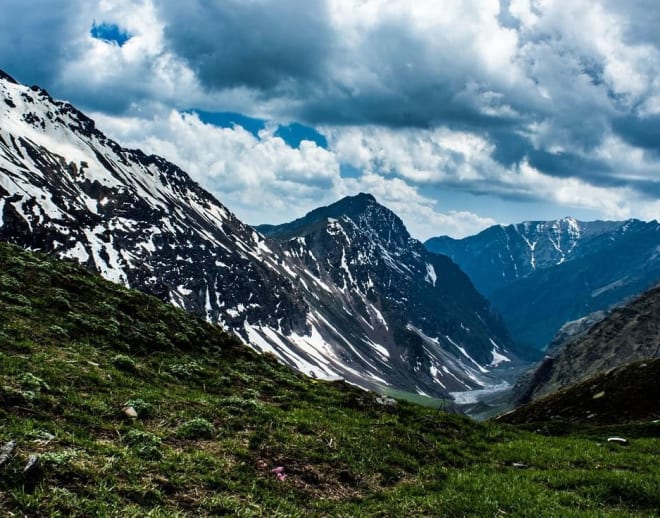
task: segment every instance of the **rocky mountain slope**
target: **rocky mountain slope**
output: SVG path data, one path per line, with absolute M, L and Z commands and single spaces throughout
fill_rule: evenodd
M 0 86 L 0 239 L 74 260 L 116 282 L 150 293 L 228 329 L 261 352 L 270 352 L 289 365 L 315 377 L 343 377 L 369 389 L 386 387 L 437 396 L 452 390 L 465 390 L 489 383 L 490 367 L 510 359 L 509 340 L 504 328 L 460 272 L 449 260 L 427 257 L 421 246 L 412 243 L 400 222 L 391 228 L 392 247 L 367 243 L 372 236 L 362 227 L 327 226 L 339 242 L 347 229 L 364 255 L 337 255 L 341 249 L 329 247 L 316 261 L 333 265 L 333 271 L 317 268 L 308 259 L 314 252 L 299 241 L 297 250 L 268 240 L 241 221 L 176 166 L 159 157 L 124 148 L 101 133 L 92 120 L 66 102 L 54 100 L 41 88 L 23 86 L 2 74 Z M 369 282 L 390 282 L 389 274 L 369 276 L 369 260 L 388 267 L 406 287 L 392 292 L 378 285 L 368 292 Z M 398 265 L 398 253 L 420 256 L 415 264 Z M 431 315 L 438 300 L 440 313 L 430 325 L 416 315 Z M 378 209 L 393 223 L 395 217 L 382 207 Z M 422 296 L 414 307 L 410 298 Z M 387 310 L 397 305 L 402 311 Z
M 298 263 L 300 270 L 310 272 L 328 286 L 336 286 L 340 290 L 326 290 L 322 300 L 329 321 L 350 318 L 343 329 L 355 329 L 353 336 L 366 335 L 371 343 L 381 345 L 383 356 L 399 369 L 413 368 L 418 382 L 427 385 L 433 380 L 444 386 L 455 385 L 452 373 L 465 372 L 462 380 L 473 386 L 490 369 L 510 362 L 510 341 L 505 327 L 486 301 L 474 288 L 467 276 L 447 257 L 430 253 L 416 240 L 412 239 L 402 222 L 394 213 L 379 204 L 372 195 L 361 194 L 315 210 L 296 221 L 282 225 L 257 227 L 262 233 L 278 241 L 287 256 Z M 360 355 L 368 354 L 363 345 Z
M 516 225 L 492 227 L 475 236 L 457 240 L 445 237 L 431 239 L 425 243 L 429 250 L 449 255 L 470 277 L 476 286 L 502 315 L 514 339 L 522 346 L 543 349 L 565 322 L 577 319 L 599 310 L 604 310 L 628 297 L 641 293 L 660 280 L 660 223 L 634 220 L 619 222 L 580 222 L 570 218 L 547 222 L 527 222 Z
M 651 422 L 660 419 L 660 357 L 626 364 L 595 375 L 580 382 L 534 400 L 498 417 L 498 421 L 515 424 L 534 423 L 587 423 L 593 425 L 618 424 L 636 422 Z
M 573 337 L 568 337 L 563 344 L 554 348 L 551 356 L 547 356 L 532 374 L 523 378 L 514 388 L 514 395 L 518 403 L 525 403 L 573 384 L 592 376 L 603 373 L 631 362 L 651 359 L 660 357 L 660 286 L 656 286 L 625 306 L 614 309 L 607 317 L 594 324 L 586 333 L 579 333 Z

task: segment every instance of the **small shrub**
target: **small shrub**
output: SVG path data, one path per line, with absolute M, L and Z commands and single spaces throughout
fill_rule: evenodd
M 17 378 L 22 388 L 38 393 L 42 390 L 50 391 L 50 387 L 40 378 L 36 376 L 31 373 L 24 373 Z
M 2 274 L 0 277 L 0 287 L 14 290 L 19 289 L 21 285 L 20 285 L 19 281 L 10 275 Z
M 157 436 L 150 432 L 135 429 L 131 429 L 124 437 L 124 441 L 138 457 L 147 460 L 158 460 L 162 458 L 162 450 L 161 452 L 162 440 Z
M 53 334 L 61 338 L 68 337 L 68 331 L 60 326 L 56 325 L 52 325 L 50 326 L 49 327 L 49 331 Z
M 177 433 L 178 438 L 193 439 L 212 438 L 215 433 L 215 429 L 212 423 L 203 418 L 195 418 L 185 423 L 178 428 Z
M 5 299 L 11 302 L 16 305 L 23 306 L 27 308 L 31 307 L 32 303 L 28 298 L 23 295 L 14 293 L 6 293 L 2 295 L 6 298 Z
M 184 364 L 174 364 L 169 366 L 167 370 L 173 375 L 178 378 L 191 378 L 198 374 L 200 374 L 203 370 L 202 366 L 196 361 L 192 361 Z
M 133 371 L 137 370 L 136 364 L 134 360 L 130 356 L 123 354 L 118 354 L 113 357 L 111 361 L 113 365 L 117 368 L 121 370 L 133 372 Z
M 55 307 L 59 309 L 70 310 L 71 308 L 71 304 L 68 298 L 68 294 L 64 290 L 56 289 L 52 295 L 51 304 Z
M 41 459 L 45 464 L 58 465 L 66 465 L 73 459 L 77 456 L 77 452 L 74 450 L 63 450 L 57 451 L 46 452 L 41 455 Z

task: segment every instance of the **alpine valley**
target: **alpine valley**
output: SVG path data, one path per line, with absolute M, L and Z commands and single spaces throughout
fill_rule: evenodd
M 428 251 L 410 236 L 399 218 L 365 193 L 314 211 L 298 221 L 282 226 L 262 226 L 258 231 L 245 224 L 177 167 L 160 157 L 121 147 L 97 130 L 93 121 L 68 103 L 52 99 L 44 89 L 22 85 L 2 73 L 0 89 L 0 240 L 73 260 L 115 282 L 149 293 L 229 330 L 258 351 L 275 355 L 280 360 L 314 378 L 342 378 L 366 388 L 443 397 L 449 392 L 484 388 L 499 381 L 499 372 L 517 363 L 515 347 L 502 320 L 454 261 Z
M 650 288 L 660 280 L 660 225 L 657 221 L 645 222 L 639 220 L 583 222 L 570 218 L 560 220 L 527 222 L 506 226 L 493 226 L 474 236 L 458 240 L 447 237 L 433 238 L 424 243 L 428 250 L 448 255 L 468 274 L 478 290 L 488 298 L 503 317 L 515 341 L 528 348 L 545 349 L 562 326 L 566 323 L 618 305 Z

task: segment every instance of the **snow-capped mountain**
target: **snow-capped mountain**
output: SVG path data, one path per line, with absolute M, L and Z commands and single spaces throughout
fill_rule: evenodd
M 476 235 L 459 240 L 443 237 L 429 239 L 424 245 L 430 250 L 448 255 L 469 275 L 477 288 L 488 297 L 504 318 L 515 340 L 521 344 L 537 348 L 544 348 L 564 323 L 607 308 L 643 291 L 660 280 L 660 225 L 657 221 L 643 222 L 638 220 L 581 222 L 570 218 L 554 221 L 526 222 L 516 225 L 491 227 Z
M 179 168 L 159 157 L 121 147 L 95 128 L 94 122 L 68 103 L 52 99 L 43 89 L 20 85 L 5 74 L 0 75 L 0 239 L 75 260 L 117 282 L 148 292 L 235 332 L 255 349 L 272 353 L 291 366 L 316 377 L 343 377 L 364 387 L 384 386 L 438 396 L 450 390 L 467 390 L 489 382 L 492 366 L 510 360 L 509 339 L 504 328 L 459 269 L 448 259 L 430 254 L 410 238 L 398 218 L 369 197 L 362 220 L 355 213 L 348 219 L 320 220 L 313 247 L 304 236 L 283 245 L 266 238 L 237 218 Z
M 445 388 L 467 384 L 475 388 L 491 368 L 510 360 L 510 340 L 503 324 L 484 298 L 477 292 L 468 278 L 448 257 L 427 252 L 419 241 L 412 239 L 402 222 L 393 212 L 381 205 L 370 194 L 361 194 L 315 210 L 298 220 L 284 225 L 256 227 L 264 234 L 277 240 L 291 259 L 305 272 L 305 281 L 323 287 L 319 307 L 329 321 L 345 320 L 342 339 L 347 345 L 354 344 L 356 355 L 374 358 L 375 363 L 391 366 L 402 375 L 412 375 L 420 393 L 437 383 Z M 368 353 L 375 348 L 377 355 Z

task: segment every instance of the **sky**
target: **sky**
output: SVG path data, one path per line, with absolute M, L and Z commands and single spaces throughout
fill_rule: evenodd
M 29 9 L 19 0 L 4 0 L 0 26 L 0 68 L 22 82 L 43 86 L 55 97 L 70 101 L 95 119 L 100 129 L 123 145 L 158 154 L 176 163 L 247 223 L 282 223 L 347 195 L 369 192 L 401 216 L 413 236 L 422 239 L 437 235 L 468 236 L 490 225 L 571 216 L 581 219 L 657 219 L 660 212 L 660 30 L 660 2 L 652 0 L 244 0 L 31 0 Z

